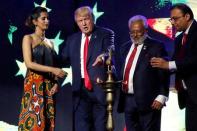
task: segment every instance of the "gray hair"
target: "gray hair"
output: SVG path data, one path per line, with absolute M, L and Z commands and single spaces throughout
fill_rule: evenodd
M 144 16 L 140 15 L 136 15 L 132 17 L 131 17 L 128 22 L 128 26 L 130 29 L 130 25 L 135 22 L 139 21 L 143 22 L 144 28 L 147 29 L 148 27 L 147 18 Z

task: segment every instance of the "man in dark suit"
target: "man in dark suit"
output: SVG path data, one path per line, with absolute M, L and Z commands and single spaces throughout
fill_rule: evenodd
M 73 130 L 78 131 L 106 131 L 106 107 L 105 94 L 101 87 L 96 83 L 96 79 L 98 76 L 101 80 L 105 80 L 106 76 L 106 69 L 104 65 L 97 66 L 99 61 L 100 63 L 103 59 L 103 55 L 108 51 L 109 47 L 114 44 L 114 34 L 111 30 L 104 28 L 99 27 L 94 24 L 94 18 L 92 10 L 87 6 L 78 8 L 75 12 L 75 20 L 80 30 L 80 32 L 74 34 L 67 38 L 66 46 L 63 50 L 62 55 L 65 63 L 69 62 L 72 67 L 73 80 L 72 82 L 73 104 L 73 113 L 74 125 Z
M 120 95 L 120 98 L 118 108 L 118 112 L 125 112 L 125 119 L 127 131 L 160 131 L 161 110 L 167 99 L 169 90 L 169 79 L 167 72 L 163 70 L 159 69 L 152 68 L 150 64 L 150 59 L 155 56 L 166 57 L 167 53 L 165 50 L 164 45 L 160 42 L 154 39 L 150 38 L 147 34 L 147 30 L 148 26 L 147 24 L 147 20 L 144 16 L 138 15 L 130 18 L 128 24 L 130 32 L 131 41 L 128 42 L 122 45 L 121 50 L 123 63 L 121 75 L 124 82 Z
M 171 13 L 170 11 L 170 21 L 177 31 L 182 31 L 182 33 L 176 37 L 175 42 L 175 49 L 172 61 L 167 61 L 163 59 L 159 58 L 152 58 L 151 63 L 153 67 L 167 69 L 175 73 L 176 73 L 176 77 L 175 86 L 178 92 L 178 98 L 179 106 L 181 109 L 185 107 L 186 107 L 186 131 L 197 131 L 197 23 L 194 19 L 193 13 L 191 9 L 186 5 L 181 3 L 182 4 L 176 4 L 170 8 Z

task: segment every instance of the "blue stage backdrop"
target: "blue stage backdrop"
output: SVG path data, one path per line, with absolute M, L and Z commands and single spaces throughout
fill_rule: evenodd
M 50 26 L 45 35 L 54 42 L 56 52 L 60 54 L 65 43 L 67 36 L 79 30 L 78 29 L 74 21 L 74 10 L 80 6 L 87 5 L 92 8 L 96 19 L 96 24 L 114 30 L 115 34 L 116 61 L 117 71 L 119 71 L 119 46 L 123 43 L 129 40 L 128 20 L 131 16 L 139 14 L 146 16 L 148 19 L 150 36 L 153 36 L 164 42 L 169 53 L 170 56 L 173 52 L 172 35 L 171 26 L 168 20 L 170 6 L 178 2 L 186 2 L 196 9 L 194 0 L 170 0 L 55 0 L 1 0 L 0 3 L 0 73 L 0 131 L 4 131 L 17 130 L 17 126 L 21 99 L 23 91 L 23 82 L 26 71 L 22 56 L 22 37 L 31 31 L 24 25 L 25 20 L 32 9 L 36 6 L 41 6 L 46 7 L 49 12 Z M 66 67 L 63 69 L 69 73 L 68 77 L 64 80 L 62 80 L 62 86 L 56 96 L 57 100 L 56 129 L 58 131 L 72 131 L 72 112 L 71 85 L 72 76 L 71 73 L 71 68 Z M 116 114 L 116 106 L 117 102 L 115 102 L 114 112 L 115 126 L 115 131 L 121 131 L 124 127 L 124 123 L 123 114 Z

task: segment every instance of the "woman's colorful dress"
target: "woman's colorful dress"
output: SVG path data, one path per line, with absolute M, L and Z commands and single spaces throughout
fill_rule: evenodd
M 54 76 L 50 73 L 46 73 L 32 70 L 28 69 L 26 77 L 24 81 L 24 93 L 22 98 L 20 114 L 19 119 L 19 131 L 52 131 L 54 130 L 55 118 L 55 105 L 54 96 L 51 96 L 49 93 L 54 84 Z M 54 50 L 48 46 L 43 42 L 39 43 L 36 47 L 32 48 L 32 58 L 34 62 L 44 65 L 51 66 L 55 66 L 55 61 L 57 56 Z

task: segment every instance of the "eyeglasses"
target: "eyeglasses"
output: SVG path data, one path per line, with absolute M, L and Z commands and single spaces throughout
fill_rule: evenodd
M 168 20 L 171 22 L 177 22 L 181 17 L 185 17 L 184 16 L 181 16 L 177 17 L 173 17 Z

